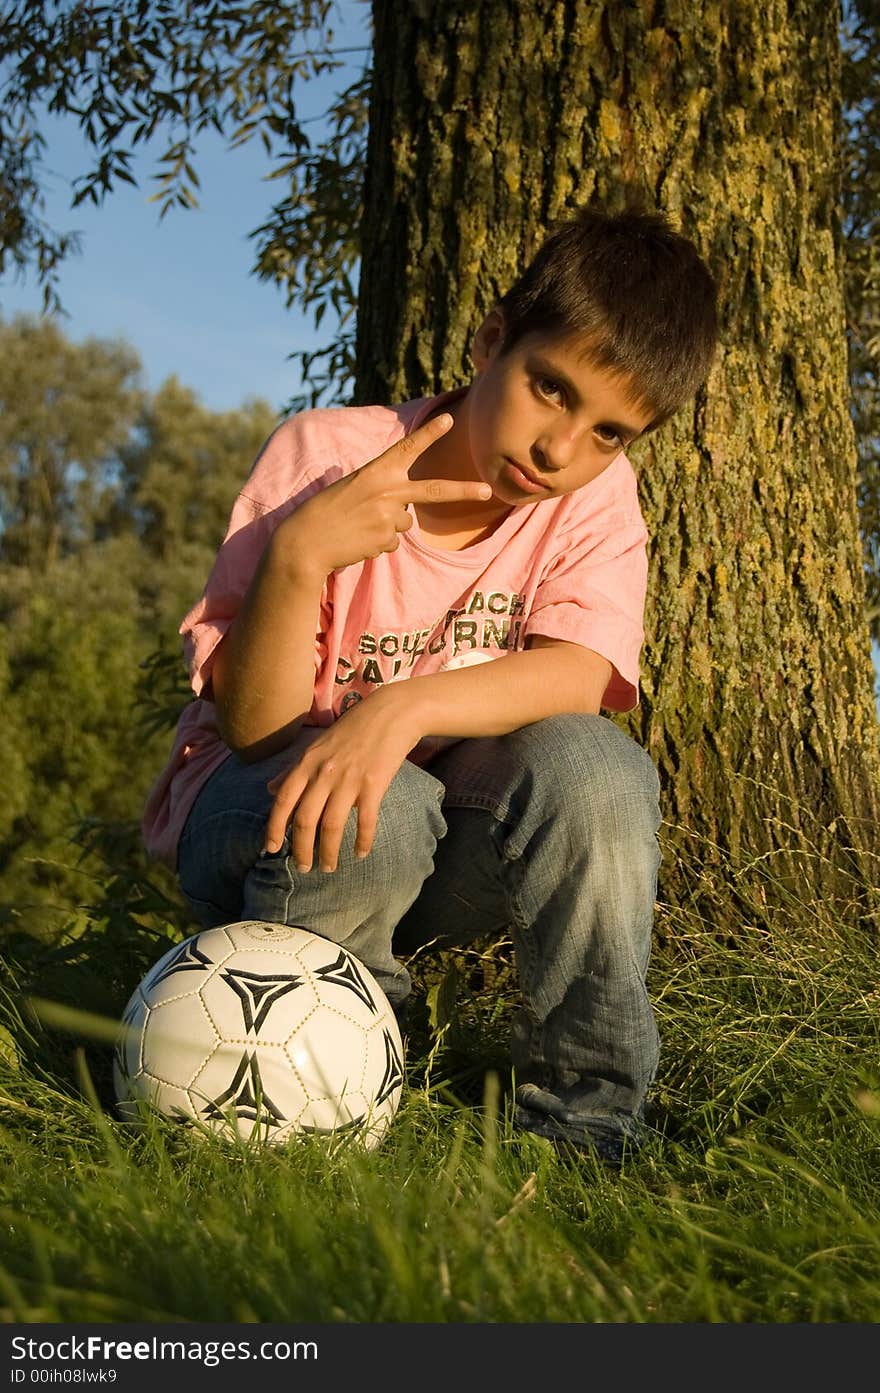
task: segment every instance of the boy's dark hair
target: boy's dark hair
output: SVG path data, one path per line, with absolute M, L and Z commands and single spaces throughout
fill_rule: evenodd
M 526 334 L 583 339 L 592 365 L 632 378 L 635 398 L 653 414 L 648 430 L 655 429 L 692 397 L 709 372 L 717 341 L 716 286 L 692 241 L 674 230 L 662 214 L 637 211 L 612 214 L 588 207 L 555 228 L 522 274 L 498 302 L 506 324 L 500 352 L 506 355 Z

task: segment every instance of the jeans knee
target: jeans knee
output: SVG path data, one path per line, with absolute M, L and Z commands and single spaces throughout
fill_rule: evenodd
M 662 819 L 659 803 L 660 783 L 656 766 L 647 751 L 606 716 L 589 713 L 567 713 L 534 723 L 517 733 L 524 738 L 522 750 L 529 767 L 529 781 L 549 816 L 590 820 L 598 827 L 607 827 L 616 831 L 640 829 L 643 815 L 655 832 Z
M 403 870 L 414 862 L 432 858 L 436 844 L 447 832 L 441 806 L 444 790 L 443 785 L 424 770 L 408 761 L 404 761 L 381 800 L 371 855 L 386 862 L 390 871 Z M 345 834 L 353 850 L 356 813 L 354 809 Z

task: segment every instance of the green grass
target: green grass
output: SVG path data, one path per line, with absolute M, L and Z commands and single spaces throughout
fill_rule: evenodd
M 775 890 L 771 863 L 733 869 L 715 856 L 694 874 L 698 890 L 687 905 L 660 905 L 650 985 L 663 1041 L 662 1064 L 652 1096 L 652 1143 L 618 1172 L 513 1130 L 505 1034 L 516 985 L 508 952 L 467 953 L 414 968 L 424 996 L 409 1041 L 407 1093 L 383 1145 L 372 1153 L 311 1138 L 274 1150 L 204 1141 L 182 1126 L 155 1121 L 136 1133 L 112 1117 L 107 1046 L 37 1025 L 13 996 L 6 1005 L 21 1061 L 0 1050 L 0 1318 L 6 1321 L 465 1322 L 876 1322 L 880 1317 L 880 1052 L 876 944 L 837 911 Z M 19 989 L 55 996 L 97 1008 L 128 990 L 161 946 L 132 923 L 129 959 L 106 924 L 66 944 L 62 978 L 50 959 L 18 969 Z M 437 1011 L 452 979 L 459 983 L 457 1008 L 438 1035 Z M 739 917 L 729 918 L 735 880 Z

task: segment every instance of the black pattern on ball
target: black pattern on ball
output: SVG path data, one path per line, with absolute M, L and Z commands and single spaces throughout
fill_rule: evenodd
M 192 940 L 187 940 L 179 946 L 174 955 L 158 975 L 150 981 L 151 990 L 176 972 L 185 971 L 201 971 L 214 966 L 212 959 L 202 952 Z
M 279 999 L 303 984 L 305 978 L 300 974 L 263 974 L 231 968 L 222 968 L 220 976 L 240 998 L 246 1032 L 258 1033 L 265 1021 L 273 1004 Z
M 366 1122 L 366 1115 L 331 1127 L 314 1126 L 301 1124 L 299 1128 L 299 1132 L 315 1135 L 334 1135 L 361 1130 Z
M 383 1041 L 385 1048 L 385 1066 L 382 1080 L 375 1096 L 374 1103 L 377 1107 L 403 1083 L 404 1077 L 403 1066 L 393 1039 L 387 1029 L 383 1033 Z
M 257 1055 L 244 1053 L 229 1088 L 202 1108 L 201 1117 L 225 1120 L 230 1106 L 238 1117 L 254 1121 L 258 1120 L 268 1127 L 277 1127 L 286 1121 L 282 1112 L 267 1095 L 262 1083 Z
M 377 1013 L 377 1008 L 373 995 L 360 973 L 354 959 L 347 952 L 341 951 L 334 962 L 314 970 L 315 976 L 323 981 L 341 986 L 350 990 L 370 1009 L 373 1014 Z

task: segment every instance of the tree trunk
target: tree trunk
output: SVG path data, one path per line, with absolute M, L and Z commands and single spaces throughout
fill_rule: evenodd
M 633 451 L 643 511 L 652 540 L 641 703 L 635 712 L 613 718 L 649 750 L 662 776 L 664 817 L 660 895 L 670 903 L 709 901 L 700 868 L 730 857 L 740 911 L 756 922 L 774 881 L 772 899 L 880 928 L 880 756 L 856 501 L 855 445 L 849 410 L 838 199 L 840 130 L 838 6 L 808 0 L 706 0 L 706 4 L 511 0 L 374 0 L 374 61 L 358 329 L 357 401 L 393 401 L 437 391 L 470 380 L 469 342 L 475 328 L 557 219 L 593 198 L 615 211 L 633 191 L 695 240 L 719 279 L 723 345 L 707 385 L 691 406 Z

